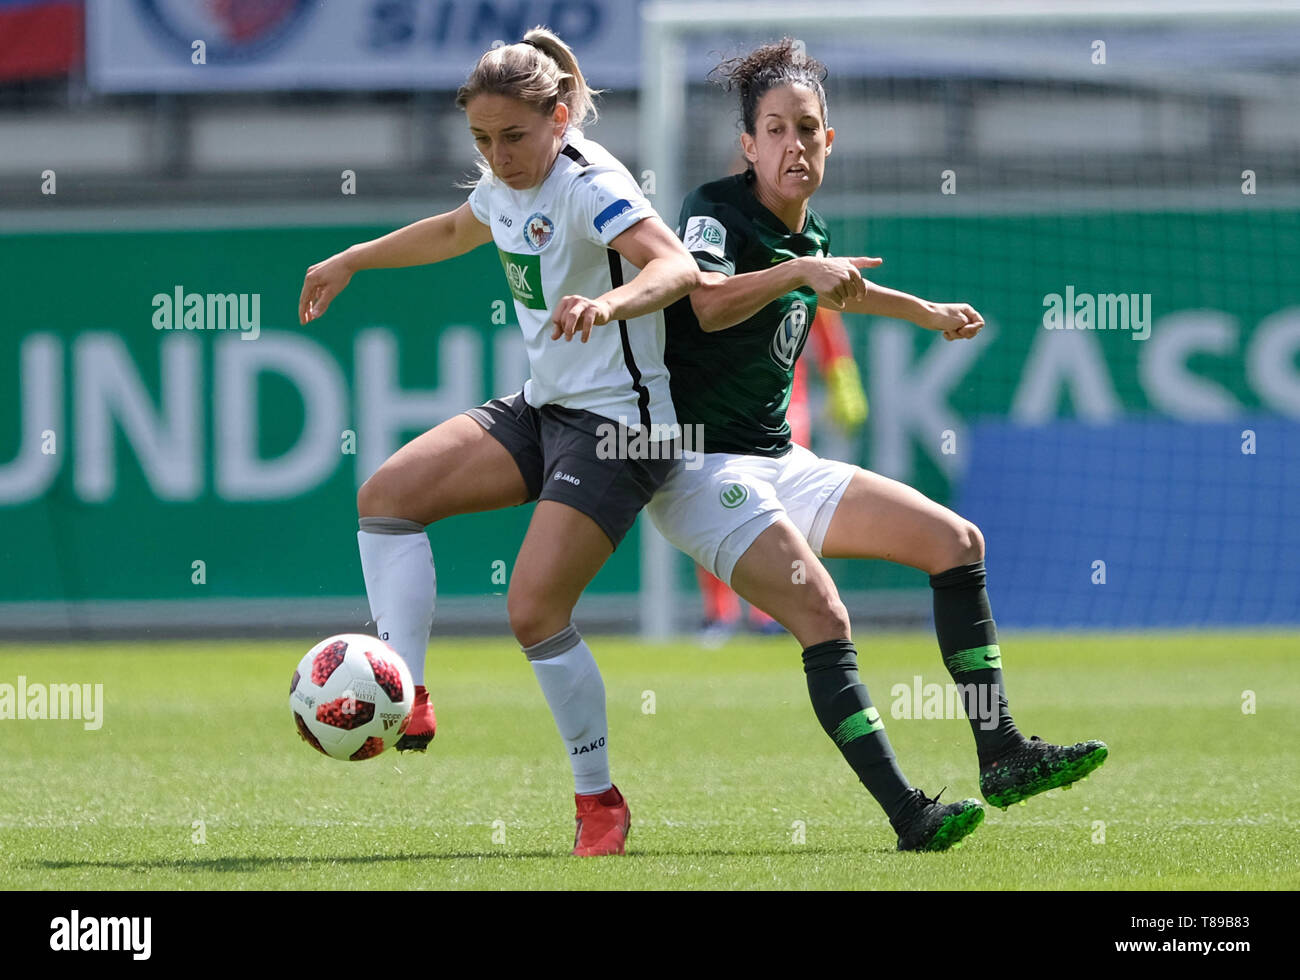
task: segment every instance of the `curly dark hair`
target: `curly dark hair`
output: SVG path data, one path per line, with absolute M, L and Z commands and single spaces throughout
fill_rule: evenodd
M 726 91 L 738 90 L 741 99 L 742 121 L 745 131 L 753 137 L 756 133 L 756 115 L 759 102 L 770 89 L 794 83 L 805 86 L 818 96 L 824 125 L 828 125 L 826 96 L 823 86 L 828 71 L 824 65 L 806 55 L 802 43 L 789 37 L 784 37 L 780 41 L 763 45 L 745 55 L 723 61 L 709 73 L 708 77 Z

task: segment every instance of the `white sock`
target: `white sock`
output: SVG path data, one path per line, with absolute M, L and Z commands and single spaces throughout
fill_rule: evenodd
M 574 777 L 575 794 L 595 794 L 611 788 L 607 747 L 607 726 L 604 683 L 593 655 L 574 625 L 570 625 L 556 635 L 524 649 L 548 703 L 568 753 Z
M 362 517 L 358 539 L 361 562 L 370 608 L 377 632 L 405 661 L 416 685 L 424 685 L 424 666 L 436 600 L 436 577 L 430 545 L 423 526 L 416 522 L 396 518 Z

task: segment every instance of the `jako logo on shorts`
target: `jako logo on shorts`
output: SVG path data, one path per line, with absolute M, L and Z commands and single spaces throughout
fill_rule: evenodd
M 748 497 L 748 490 L 743 484 L 733 483 L 723 489 L 720 494 L 720 500 L 723 506 L 728 509 L 735 509 L 745 502 Z

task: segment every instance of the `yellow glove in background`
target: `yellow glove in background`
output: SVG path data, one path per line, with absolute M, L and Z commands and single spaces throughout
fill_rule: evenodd
M 829 408 L 832 419 L 847 433 L 851 434 L 861 426 L 867 418 L 869 409 L 866 395 L 857 366 L 852 357 L 845 356 L 833 360 L 824 373 L 829 395 Z

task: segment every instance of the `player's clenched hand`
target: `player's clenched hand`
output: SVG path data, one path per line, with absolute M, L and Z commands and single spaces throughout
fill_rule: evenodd
M 588 341 L 592 327 L 610 322 L 612 311 L 608 303 L 599 299 L 589 299 L 576 294 L 563 297 L 552 318 L 553 328 L 551 339 L 555 340 L 563 336 L 566 341 L 571 341 L 576 334 L 580 334 L 583 344 Z
M 867 286 L 860 273 L 860 269 L 877 267 L 883 263 L 883 259 L 867 257 L 828 257 L 797 260 L 805 263 L 804 282 L 818 294 L 820 301 L 830 308 L 842 311 L 850 300 L 866 300 Z
M 306 273 L 299 303 L 299 321 L 303 325 L 322 316 L 332 300 L 346 287 L 354 272 L 346 257 L 346 253 L 338 253 L 330 258 L 311 266 Z
M 934 305 L 934 310 L 924 321 L 917 324 L 923 328 L 942 332 L 946 340 L 969 339 L 974 337 L 984 325 L 983 316 L 967 303 L 939 303 Z

